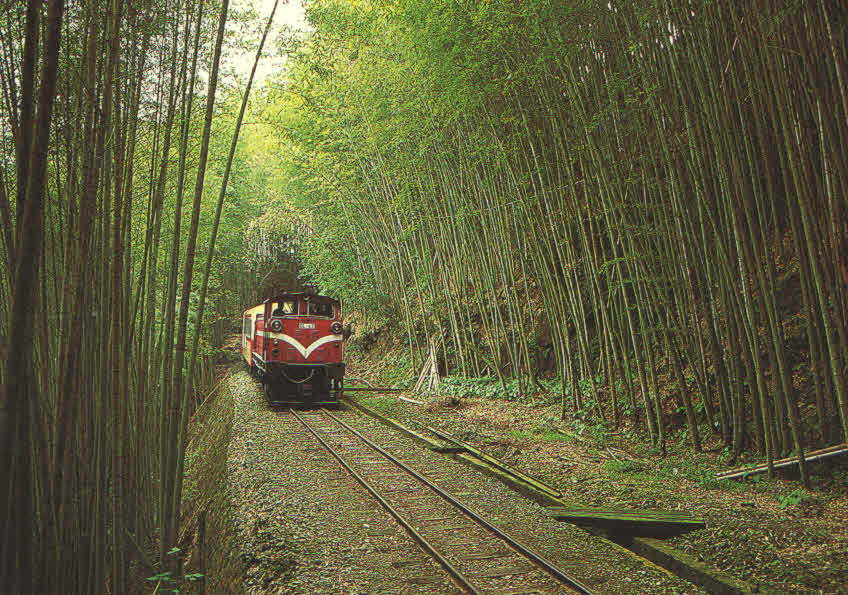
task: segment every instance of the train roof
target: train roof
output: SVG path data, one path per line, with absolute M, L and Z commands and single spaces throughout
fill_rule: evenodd
M 339 300 L 330 297 L 308 292 L 286 292 L 277 295 L 277 296 L 270 298 L 263 303 L 279 301 L 288 298 L 296 298 L 294 299 L 302 298 L 318 302 L 331 303 L 338 303 Z
M 255 316 L 256 314 L 260 314 L 264 312 L 264 304 L 259 304 L 261 305 L 256 306 L 245 311 L 244 314 L 246 316 Z

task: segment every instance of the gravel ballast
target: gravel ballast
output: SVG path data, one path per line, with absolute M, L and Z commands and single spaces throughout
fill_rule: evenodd
M 239 554 L 247 565 L 244 588 L 247 593 L 313 594 L 318 593 L 453 593 L 459 592 L 421 550 L 395 524 L 363 488 L 347 475 L 339 471 L 316 442 L 292 441 L 285 429 L 294 427 L 277 412 L 270 410 L 258 385 L 247 373 L 233 374 L 231 382 L 234 398 L 234 421 L 228 461 L 236 519 L 241 542 Z

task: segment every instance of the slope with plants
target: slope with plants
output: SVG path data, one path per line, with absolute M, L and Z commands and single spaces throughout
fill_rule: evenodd
M 848 102 L 845 95 L 847 21 L 833 3 L 734 5 L 663 1 L 653 3 L 455 2 L 396 0 L 317 0 L 308 5 L 313 34 L 298 48 L 291 70 L 269 87 L 262 119 L 282 140 L 279 167 L 291 174 L 278 189 L 305 230 L 302 256 L 311 279 L 371 319 L 398 325 L 416 365 L 435 350 L 442 374 L 498 377 L 504 387 L 512 381 L 519 396 L 535 389 L 541 376 L 559 380 L 562 413 L 588 410 L 616 425 L 626 419 L 664 451 L 675 408 L 683 412 L 687 440 L 695 451 L 714 439 L 730 447 L 734 457 L 749 449 L 768 459 L 814 445 L 844 441 L 848 432 L 846 214 L 846 150 L 839 141 L 848 130 Z

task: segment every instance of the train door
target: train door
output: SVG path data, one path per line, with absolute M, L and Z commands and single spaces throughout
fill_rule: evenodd
M 241 348 L 243 357 L 248 364 L 250 364 L 252 356 L 251 320 L 251 316 L 249 314 L 243 318 L 242 331 L 242 344 Z
M 257 354 L 262 361 L 264 369 L 264 363 L 266 358 L 265 353 L 264 322 L 264 314 L 256 314 L 255 317 L 253 327 L 253 352 Z

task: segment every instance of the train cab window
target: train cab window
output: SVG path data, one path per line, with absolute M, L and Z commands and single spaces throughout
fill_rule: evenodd
M 296 302 L 293 300 L 286 300 L 274 305 L 276 306 L 272 313 L 272 316 L 277 316 L 296 315 Z
M 332 304 L 326 303 L 322 303 L 311 301 L 308 304 L 308 315 L 315 316 L 328 317 L 332 317 Z
M 250 323 L 251 319 L 248 315 L 248 317 L 244 317 L 243 322 L 243 335 L 246 337 L 250 336 Z

